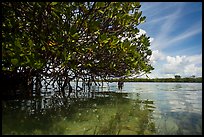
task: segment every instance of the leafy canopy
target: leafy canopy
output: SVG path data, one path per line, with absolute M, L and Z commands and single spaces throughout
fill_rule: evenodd
M 122 76 L 134 73 L 135 74 L 148 73 L 154 68 L 150 65 L 149 59 L 152 53 L 149 48 L 150 44 L 149 38 L 145 35 L 139 35 L 138 25 L 146 21 L 140 10 L 141 6 L 139 2 L 2 2 L 2 69 L 10 71 L 24 69 L 29 69 L 40 70 L 46 72 L 53 67 L 57 67 L 61 70 L 69 70 L 75 73 L 75 75 L 80 75 L 89 74 L 102 77 L 111 76 Z M 125 40 L 120 39 L 129 38 Z

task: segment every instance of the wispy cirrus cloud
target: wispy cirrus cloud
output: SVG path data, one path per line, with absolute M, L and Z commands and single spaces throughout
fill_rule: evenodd
M 175 74 L 179 74 L 182 76 L 189 76 L 193 75 L 200 76 L 202 75 L 202 41 L 201 37 L 202 33 L 202 3 L 194 2 L 189 3 L 185 2 L 158 2 L 154 3 L 144 2 L 142 4 L 143 10 L 142 8 L 144 14 L 147 18 L 147 22 L 140 27 L 148 33 L 153 40 L 150 47 L 153 52 L 151 59 L 152 64 L 155 69 L 149 76 L 152 77 L 174 77 Z
M 185 28 L 181 30 L 181 27 L 179 23 L 182 22 L 186 18 L 182 18 L 182 16 L 195 12 L 194 10 L 185 11 L 183 10 L 187 8 L 185 7 L 186 3 L 175 2 L 171 2 L 167 4 L 163 4 L 167 2 L 160 2 L 155 4 L 153 3 L 148 4 L 148 2 L 144 4 L 144 12 L 149 19 L 149 21 L 143 26 L 154 26 L 154 28 L 156 28 L 158 33 L 157 34 L 153 36 L 154 40 L 152 44 L 152 49 L 161 49 L 159 50 L 165 49 L 171 46 L 172 47 L 176 43 L 180 42 L 198 34 L 202 32 L 201 23 L 202 25 L 202 20 L 197 20 L 192 24 L 190 24 Z M 177 31 L 177 34 L 174 34 L 175 31 Z M 197 7 L 196 11 L 200 9 L 198 8 Z M 154 11 L 158 11 L 155 14 Z M 149 9 L 148 5 L 150 5 Z M 152 14 L 154 14 L 153 18 Z M 163 13 L 166 12 L 166 14 Z
M 189 28 L 183 32 L 181 32 L 178 34 L 173 36 L 169 35 L 168 34 L 168 29 L 171 27 L 165 28 L 166 25 L 163 26 L 163 30 L 159 35 L 154 38 L 155 40 L 152 44 L 153 48 L 156 49 L 161 49 L 159 50 L 174 46 L 175 43 L 183 42 L 182 41 L 192 37 L 193 36 L 202 32 L 202 28 L 200 28 L 200 23 L 196 23 L 192 25 L 193 26 Z M 166 24 L 171 24 L 173 22 L 168 23 Z M 172 25 L 168 25 L 170 26 Z

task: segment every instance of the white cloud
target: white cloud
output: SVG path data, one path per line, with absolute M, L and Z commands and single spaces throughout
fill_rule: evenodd
M 166 58 L 166 62 L 163 66 L 164 72 L 164 74 L 171 74 L 173 75 L 178 74 L 184 77 L 188 77 L 193 75 L 197 76 L 201 76 L 202 74 L 202 54 L 198 55 L 188 56 L 174 56 L 176 57 L 168 56 Z
M 154 40 L 154 38 L 150 37 L 149 41 L 150 39 L 150 43 L 152 43 Z
M 147 75 L 151 78 L 174 78 L 175 75 L 181 75 L 181 77 L 189 77 L 193 75 L 194 75 L 197 77 L 203 76 L 202 75 L 202 54 L 203 53 L 190 56 L 185 55 L 181 56 L 177 55 L 178 56 L 170 56 L 165 54 L 161 51 L 157 50 L 153 50 L 152 53 L 152 57 L 151 55 L 150 61 L 152 65 L 155 69 L 149 74 Z
M 171 65 L 180 65 L 182 62 L 185 57 L 186 59 L 186 56 L 178 56 L 174 57 L 168 56 L 166 57 L 167 63 L 169 63 Z
M 142 29 L 139 29 L 139 31 L 137 35 L 135 35 L 135 38 L 137 38 L 141 37 L 141 35 L 145 35 L 146 33 L 146 31 Z M 127 40 L 131 40 L 134 39 L 134 38 L 130 38 Z
M 188 64 L 190 65 L 186 65 L 184 68 L 184 74 L 188 76 L 191 75 L 189 76 L 194 75 L 197 76 L 195 75 L 200 75 L 201 77 L 202 73 L 202 67 L 198 67 L 194 65 L 196 64 Z
M 165 55 L 161 52 L 158 50 L 152 50 L 152 54 L 150 60 L 154 65 L 158 60 L 164 60 L 165 59 Z
M 202 64 L 202 54 L 197 54 L 199 55 L 190 56 L 188 59 L 189 62 L 191 63 L 198 64 Z
M 122 42 L 127 39 L 130 41 L 136 38 L 138 38 L 142 35 L 145 35 L 146 33 L 146 31 L 142 29 L 139 29 L 139 30 L 138 34 L 133 37 L 127 37 L 127 32 L 123 32 L 123 35 L 124 33 L 125 37 L 123 37 L 119 35 L 118 38 L 122 38 L 121 39 Z M 153 38 L 149 38 L 152 40 L 149 42 L 153 41 Z
M 146 31 L 142 29 L 139 29 L 139 34 L 137 35 L 141 36 L 142 34 L 146 34 Z

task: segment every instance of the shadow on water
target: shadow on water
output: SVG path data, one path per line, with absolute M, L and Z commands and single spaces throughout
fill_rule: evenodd
M 127 98 L 127 93 L 116 93 L 108 92 L 105 97 L 104 94 L 96 95 L 95 98 L 69 98 L 67 99 L 59 97 L 44 97 L 40 99 L 6 101 L 2 101 L 3 114 L 2 115 L 2 134 L 64 134 L 81 135 L 85 134 L 90 135 L 102 135 L 131 134 L 155 134 L 155 124 L 152 117 L 152 113 L 154 110 L 154 102 L 149 100 L 142 100 L 138 98 L 134 100 Z

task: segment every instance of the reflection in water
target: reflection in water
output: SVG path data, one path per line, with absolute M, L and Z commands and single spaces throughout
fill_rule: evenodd
M 157 124 L 158 132 L 157 134 L 164 135 L 170 134 L 185 135 L 198 135 L 202 134 L 202 117 L 200 114 L 194 113 L 188 113 L 188 114 L 185 112 L 170 112 L 162 115 L 162 117 L 159 117 L 161 118 L 157 120 Z
M 91 98 L 75 99 L 66 100 L 62 98 L 46 98 L 23 101 L 18 100 L 14 101 L 3 102 L 3 119 L 2 123 L 3 127 L 2 130 L 3 134 L 103 134 L 107 135 L 118 134 L 154 134 L 155 130 L 155 126 L 152 120 L 152 111 L 154 110 L 154 106 L 153 101 L 145 100 L 140 100 L 139 97 L 135 100 L 133 100 L 126 98 L 127 94 L 121 93 L 109 93 L 107 97 L 101 97 L 97 95 L 95 99 Z
M 144 83 L 140 83 L 134 84 L 130 83 L 126 83 L 126 89 L 128 92 L 129 88 L 132 92 L 130 96 L 129 97 L 131 98 L 135 98 L 137 92 L 138 94 L 139 92 L 141 100 L 142 99 L 147 99 L 154 100 L 154 103 L 156 107 L 154 112 L 153 114 L 155 119 L 155 123 L 157 131 L 157 134 L 176 134 L 183 135 L 181 134 L 188 135 L 201 135 L 202 133 L 202 97 L 202 84 L 200 83 Z M 148 87 L 146 91 L 146 89 L 147 85 Z
M 85 94 L 79 95 L 79 98 L 69 98 L 67 99 L 63 98 L 59 95 L 45 96 L 41 98 L 36 98 L 29 100 L 2 101 L 3 114 L 2 115 L 2 133 L 5 134 L 79 134 L 147 134 L 157 134 L 198 135 L 202 134 L 202 83 L 137 83 L 125 83 L 124 87 L 121 92 L 117 90 L 117 83 L 110 83 L 109 87 L 104 84 L 105 88 L 100 88 L 103 93 L 99 92 L 99 88 L 95 87 L 96 91 L 94 95 Z

